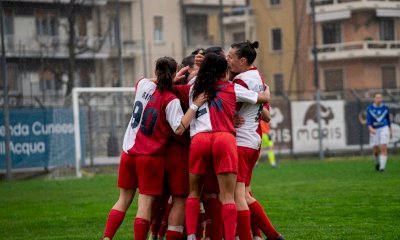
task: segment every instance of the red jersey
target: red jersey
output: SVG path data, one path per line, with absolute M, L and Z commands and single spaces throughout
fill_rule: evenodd
M 179 126 L 183 116 L 183 112 L 179 101 L 172 92 L 165 90 L 161 92 L 156 88 L 156 84 L 148 79 L 142 79 L 137 83 L 135 101 L 134 103 L 132 117 L 127 128 L 124 138 L 123 149 L 127 153 L 135 155 L 160 155 L 164 154 L 167 141 Z
M 235 112 L 236 102 L 247 102 L 255 104 L 257 101 L 258 93 L 249 90 L 237 84 L 234 84 L 220 80 L 217 81 L 217 89 L 215 98 L 209 103 L 207 102 L 200 106 L 196 113 L 196 118 L 191 121 L 190 128 L 190 133 L 191 137 L 201 132 L 229 132 L 235 135 L 236 133 L 233 123 L 233 117 Z M 173 89 L 182 102 L 188 102 L 190 106 L 192 102 L 193 87 L 190 85 L 181 85 L 179 86 L 174 86 Z

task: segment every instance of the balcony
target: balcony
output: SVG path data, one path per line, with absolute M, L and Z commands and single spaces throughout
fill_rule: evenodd
M 321 62 L 326 61 L 343 60 L 347 59 L 366 58 L 400 58 L 400 41 L 372 41 L 352 42 L 333 44 L 326 44 L 317 46 L 318 54 L 318 60 Z M 312 52 L 311 48 L 310 55 L 310 59 L 313 59 Z
M 227 25 L 229 24 L 244 23 L 250 20 L 248 18 L 254 14 L 254 10 L 250 8 L 244 7 L 240 7 L 242 8 L 233 9 L 232 11 L 224 13 L 223 23 Z
M 220 4 L 220 0 L 183 0 L 183 5 L 197 5 L 202 6 L 200 5 L 207 6 L 219 6 Z M 242 6 L 246 5 L 246 1 L 244 0 L 224 0 L 222 1 L 224 6 Z
M 370 10 L 375 10 L 377 15 L 377 16 L 392 17 L 400 17 L 400 0 L 315 0 L 315 4 L 316 18 L 317 21 L 326 21 L 337 20 L 351 17 L 351 12 L 355 11 Z M 311 13 L 311 11 L 308 12 Z
M 56 36 L 32 36 L 10 35 L 5 35 L 6 57 L 29 58 L 69 58 L 68 43 L 68 38 L 63 38 Z M 76 58 L 81 59 L 93 58 L 100 59 L 108 58 L 110 54 L 110 48 L 108 40 L 100 37 L 88 36 L 83 37 L 77 37 L 75 43 Z
M 68 4 L 72 1 L 70 0 L 5 0 L 8 2 L 17 2 L 36 3 L 55 3 L 60 4 L 58 3 L 64 4 Z M 80 0 L 76 1 L 76 4 L 91 5 L 105 5 L 107 2 L 107 0 L 91 0 L 79 1 Z

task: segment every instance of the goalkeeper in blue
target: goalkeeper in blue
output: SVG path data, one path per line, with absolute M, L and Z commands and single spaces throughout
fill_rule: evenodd
M 370 144 L 373 148 L 373 153 L 375 157 L 376 161 L 376 170 L 383 172 L 385 168 L 388 156 L 387 152 L 387 146 L 389 141 L 393 134 L 391 127 L 390 119 L 389 114 L 389 109 L 386 105 L 382 103 L 382 94 L 376 93 L 374 96 L 374 103 L 368 106 L 367 111 L 367 124 L 370 135 Z

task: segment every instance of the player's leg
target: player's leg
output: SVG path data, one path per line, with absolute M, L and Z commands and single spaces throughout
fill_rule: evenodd
M 138 202 L 138 208 L 135 220 L 134 221 L 134 239 L 139 240 L 146 240 L 147 236 L 150 226 L 151 213 L 153 202 L 155 198 L 155 196 L 154 195 L 150 195 L 144 194 L 139 193 Z
M 136 216 L 134 223 L 134 240 L 146 240 L 148 232 L 150 228 L 150 223 L 153 203 L 156 196 L 160 196 L 162 194 L 164 183 L 164 168 L 165 160 L 163 156 L 139 156 L 135 158 L 136 160 L 136 170 L 138 177 L 139 193 L 138 204 L 138 208 Z M 156 178 L 153 176 L 157 176 Z
M 189 173 L 189 195 L 186 201 L 186 205 L 185 212 L 186 219 L 185 220 L 188 238 L 188 239 L 192 239 L 195 240 L 196 238 L 196 232 L 198 216 L 200 211 L 200 189 L 201 185 L 200 184 L 202 176 L 198 174 L 195 174 Z
M 185 205 L 186 197 L 184 196 L 172 196 L 172 207 L 170 211 L 170 213 L 168 217 L 168 226 L 166 234 L 166 239 L 169 240 L 179 240 L 182 238 L 184 226 L 185 216 Z
M 222 204 L 222 216 L 224 224 L 224 240 L 231 240 L 235 239 L 237 212 L 234 196 L 235 192 L 238 168 L 238 156 L 235 136 L 227 132 L 213 133 L 213 160 L 214 170 L 217 174 L 218 182 L 220 193 L 219 197 Z
M 124 220 L 125 214 L 131 203 L 134 197 L 135 193 L 135 189 L 128 189 L 120 188 L 120 193 L 118 201 L 115 203 L 110 212 L 107 220 L 106 227 L 104 232 L 103 239 L 112 239 L 118 229 Z
M 211 158 L 211 133 L 200 133 L 195 135 L 192 139 L 189 154 L 189 195 L 186 201 L 185 214 L 186 218 L 185 220 L 188 239 L 196 239 L 196 232 L 198 216 L 200 211 L 200 202 L 201 188 L 203 185 L 203 176 L 207 171 Z
M 160 230 L 162 223 L 168 207 L 168 201 L 170 197 L 169 194 L 164 194 L 161 196 L 157 196 L 153 203 L 152 211 L 151 228 L 151 235 L 150 240 L 155 240 L 158 238 L 158 234 Z
M 282 235 L 278 233 L 272 224 L 260 203 L 252 196 L 250 189 L 250 187 L 246 187 L 246 200 L 249 206 L 249 207 L 251 214 L 251 221 L 255 223 L 258 228 L 266 235 L 268 239 L 284 239 Z
M 387 127 L 382 127 L 384 128 L 380 128 L 378 132 L 377 130 L 377 134 L 379 134 L 379 152 L 380 150 L 379 160 L 380 166 L 379 171 L 382 171 L 382 173 L 385 169 L 388 156 L 387 145 L 388 144 L 390 139 L 390 135 L 389 128 Z
M 159 240 L 160 238 L 161 240 L 165 238 L 168 226 L 168 220 L 169 216 L 172 206 L 172 197 L 170 197 L 167 202 L 166 204 L 166 208 L 163 215 L 161 223 L 160 228 L 157 235 Z
M 237 181 L 235 189 L 235 201 L 237 209 L 237 223 L 236 234 L 241 240 L 252 239 L 251 232 L 250 216 L 250 212 L 245 198 L 245 184 L 249 170 L 248 164 L 250 160 L 251 156 L 255 150 L 248 148 L 239 146 L 237 147 L 238 153 L 238 170 Z
M 112 239 L 124 219 L 126 211 L 129 207 L 134 197 L 136 189 L 138 185 L 138 181 L 136 173 L 136 164 L 135 157 L 124 152 L 121 152 L 120 163 L 118 177 L 118 187 L 120 188 L 120 192 L 118 201 L 116 202 L 111 210 L 107 219 L 106 226 L 103 237 L 106 239 Z
M 206 239 L 222 239 L 223 235 L 223 228 L 222 209 L 222 205 L 218 198 L 219 189 L 218 187 L 218 181 L 215 175 L 207 175 L 203 189 L 202 199 L 204 205 L 205 213 L 205 235 Z
M 380 168 L 380 150 L 379 146 L 373 146 L 373 153 L 375 161 L 375 169 L 378 171 Z

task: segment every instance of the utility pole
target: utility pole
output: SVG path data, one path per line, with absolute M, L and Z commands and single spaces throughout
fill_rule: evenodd
M 221 38 L 220 36 L 221 44 L 222 49 L 226 48 L 225 47 L 224 29 L 223 20 L 224 16 L 223 7 L 223 0 L 219 0 L 219 18 L 220 28 L 220 32 Z
M 143 0 L 140 0 L 141 23 L 141 27 L 142 43 L 142 54 L 143 64 L 144 76 L 147 76 L 147 67 L 146 56 L 145 39 L 145 33 L 144 16 L 144 11 Z
M 4 37 L 5 31 L 4 27 L 5 19 L 3 5 L 2 1 L 0 1 L 0 13 L 1 47 L 1 54 L 2 52 L 1 59 L 2 76 L 4 83 L 3 88 L 4 102 L 3 111 L 3 115 L 5 131 L 5 155 L 6 175 L 6 179 L 11 182 L 12 178 L 12 173 L 11 171 L 12 167 L 10 147 L 11 137 L 10 129 L 9 98 L 8 92 L 9 90 L 7 74 L 6 62 L 5 41 Z
M 324 159 L 323 142 L 323 137 L 321 127 L 321 102 L 320 89 L 319 78 L 318 57 L 317 40 L 316 21 L 315 4 L 315 0 L 311 0 L 312 8 L 313 38 L 313 48 L 312 52 L 313 52 L 314 74 L 314 83 L 316 90 L 316 96 L 317 116 L 318 128 L 319 150 L 319 157 L 321 160 Z

